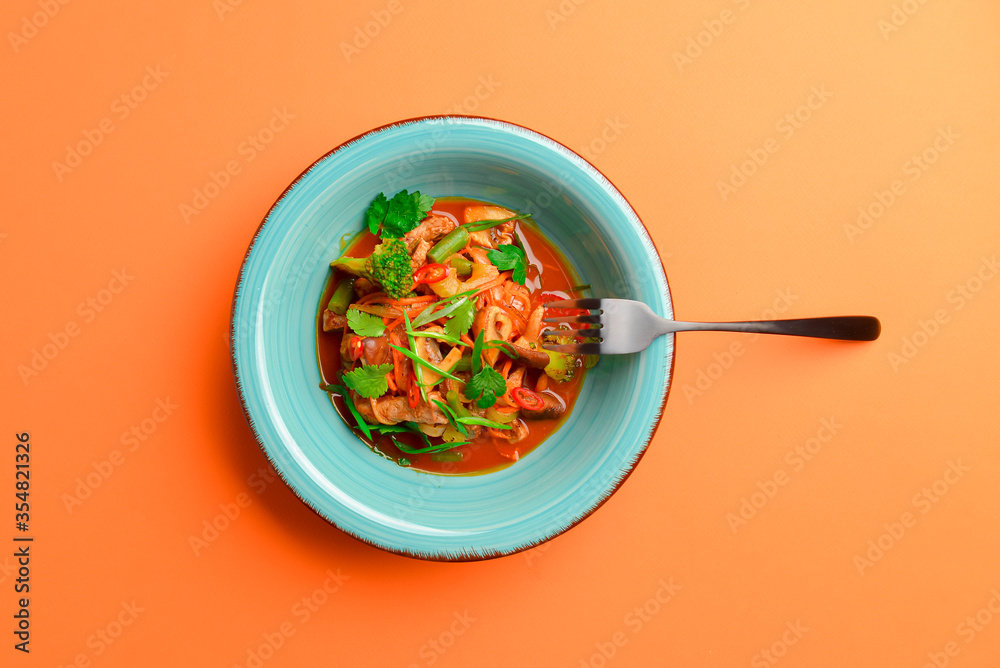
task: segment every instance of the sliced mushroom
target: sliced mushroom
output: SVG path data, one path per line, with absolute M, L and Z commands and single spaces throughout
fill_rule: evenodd
M 495 341 L 505 341 L 510 337 L 514 326 L 510 317 L 498 306 L 486 306 L 477 313 L 473 325 L 473 333 L 477 338 L 481 330 L 484 332 L 484 342 Z M 496 348 L 490 348 L 483 351 L 488 365 L 493 366 L 500 351 Z
M 566 407 L 562 398 L 557 395 L 547 392 L 539 394 L 544 402 L 544 407 L 537 410 L 530 410 L 522 409 L 521 413 L 524 419 L 540 420 L 541 419 L 556 419 L 561 417 L 565 413 Z
M 516 344 L 510 344 L 517 356 L 516 361 L 533 368 L 542 369 L 548 365 L 550 360 L 548 353 L 539 350 L 535 350 Z

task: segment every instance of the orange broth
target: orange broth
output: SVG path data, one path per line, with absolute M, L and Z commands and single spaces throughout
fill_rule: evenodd
M 586 371 L 581 366 L 571 380 L 559 382 L 549 378 L 547 390 L 559 395 L 565 403 L 566 409 L 562 418 L 543 420 L 522 420 L 529 434 L 515 445 L 493 437 L 485 430 L 468 444 L 450 450 L 442 456 L 435 453 L 407 454 L 399 450 L 388 435 L 372 434 L 374 440 L 367 439 L 356 426 L 356 422 L 345 403 L 348 398 L 332 394 L 333 404 L 341 418 L 354 429 L 355 434 L 377 454 L 397 462 L 409 462 L 410 468 L 441 475 L 454 475 L 486 473 L 506 467 L 533 450 L 555 431 L 571 412 Z M 579 284 L 561 253 L 548 242 L 532 224 L 519 221 L 516 226 L 516 235 L 530 262 L 526 283 L 531 293 L 531 309 L 544 302 L 577 297 L 572 289 Z M 342 331 L 323 332 L 322 317 L 317 317 L 317 349 L 320 368 L 324 383 L 342 384 L 340 351 Z M 463 222 L 465 206 L 490 203 L 462 198 L 436 198 L 431 214 L 449 216 L 457 223 Z M 380 240 L 366 230 L 348 248 L 346 256 L 364 257 L 370 254 Z M 340 271 L 332 271 L 318 308 L 320 315 L 343 275 Z M 410 449 L 425 446 L 418 435 L 411 433 L 392 434 Z M 542 371 L 528 368 L 523 386 L 533 389 Z

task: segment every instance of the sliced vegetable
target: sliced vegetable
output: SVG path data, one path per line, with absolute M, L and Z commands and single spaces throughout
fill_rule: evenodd
M 327 307 L 329 310 L 338 315 L 345 315 L 350 304 L 354 298 L 354 283 L 357 277 L 349 275 L 342 278 L 333 293 Z
M 473 265 L 472 262 L 460 256 L 453 256 L 449 262 L 452 267 L 455 268 L 459 276 L 467 276 L 471 274 Z
M 369 440 L 372 440 L 371 427 L 357 409 L 351 399 L 347 388 L 340 385 L 332 384 L 324 385 L 320 383 L 320 389 L 330 394 L 335 393 L 341 395 L 350 412 L 355 419 L 358 427 Z
M 436 283 L 446 278 L 449 273 L 448 267 L 443 264 L 434 263 L 428 264 L 421 267 L 413 274 L 414 284 L 429 284 Z
M 545 402 L 541 396 L 529 389 L 522 387 L 516 387 L 510 391 L 511 398 L 520 406 L 526 410 L 532 411 L 541 409 L 545 406 Z
M 445 377 L 461 382 L 462 380 L 445 370 L 425 360 L 418 355 L 404 348 L 390 344 L 389 345 L 390 347 L 398 351 L 418 364 Z M 417 370 L 415 367 L 415 373 Z
M 362 337 L 353 335 L 349 341 L 348 347 L 350 359 L 353 361 L 357 361 L 361 357 L 364 346 Z
M 448 260 L 451 256 L 465 248 L 469 240 L 469 231 L 463 226 L 458 226 L 447 234 L 432 247 L 427 255 L 428 259 L 436 263 L 442 263 Z
M 466 424 L 477 425 L 497 429 L 503 429 L 508 430 L 513 428 L 511 426 L 492 421 L 484 418 L 480 418 L 475 416 L 467 417 L 460 418 L 456 421 L 461 424 Z

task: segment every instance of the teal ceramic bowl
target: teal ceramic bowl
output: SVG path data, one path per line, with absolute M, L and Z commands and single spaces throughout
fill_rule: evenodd
M 306 504 L 336 527 L 370 545 L 420 559 L 464 561 L 507 555 L 535 546 L 573 527 L 607 500 L 636 466 L 651 439 L 664 410 L 673 367 L 674 336 L 663 336 L 641 354 L 604 357 L 587 375 L 575 407 L 561 428 L 532 452 L 508 468 L 480 476 L 438 476 L 407 469 L 373 454 L 340 419 L 320 385 L 315 336 L 318 301 L 329 275 L 328 263 L 340 254 L 342 239 L 361 230 L 364 211 L 377 192 L 394 193 L 404 188 L 439 196 L 465 196 L 532 213 L 542 231 L 565 255 L 595 296 L 642 300 L 661 316 L 673 317 L 666 275 L 655 247 L 636 213 L 611 183 L 588 162 L 556 141 L 517 125 L 484 118 L 446 116 L 421 118 L 392 124 L 358 136 L 317 160 L 282 193 L 256 232 L 242 265 L 232 307 L 231 354 L 245 415 L 261 448 L 283 479 Z

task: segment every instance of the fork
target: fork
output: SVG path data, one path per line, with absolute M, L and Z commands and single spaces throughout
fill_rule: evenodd
M 546 318 L 542 322 L 597 325 L 587 329 L 563 329 L 545 330 L 543 334 L 566 334 L 579 337 L 598 338 L 599 342 L 571 344 L 542 344 L 544 349 L 556 352 L 580 354 L 626 354 L 641 351 L 648 347 L 654 339 L 664 334 L 683 331 L 721 331 L 776 334 L 859 341 L 872 341 L 878 338 L 881 328 L 879 320 L 871 316 L 842 316 L 776 320 L 710 323 L 675 321 L 658 316 L 644 303 L 632 300 L 616 299 L 585 298 L 546 303 L 546 308 L 598 310 L 597 314 Z

